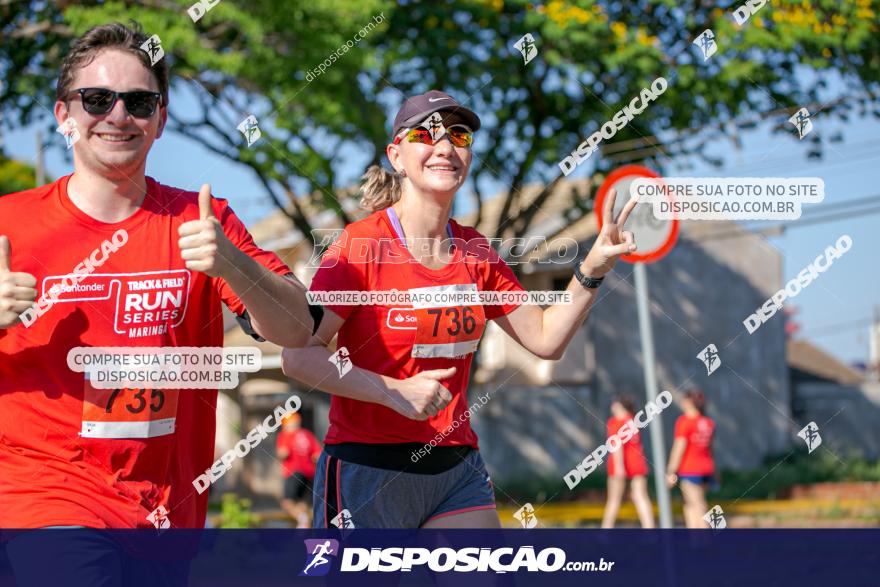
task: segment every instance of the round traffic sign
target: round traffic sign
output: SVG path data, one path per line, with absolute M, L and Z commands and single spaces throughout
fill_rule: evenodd
M 624 228 L 633 233 L 638 248 L 636 253 L 621 256 L 621 260 L 632 263 L 650 263 L 658 261 L 671 251 L 678 237 L 679 223 L 678 219 L 668 220 L 661 220 L 654 217 L 651 204 L 646 202 L 637 205 L 629 217 Z M 603 221 L 601 211 L 610 189 L 614 188 L 617 193 L 613 214 L 614 218 L 630 198 L 630 186 L 635 179 L 642 177 L 659 178 L 659 174 L 648 168 L 637 165 L 627 165 L 616 169 L 607 176 L 597 192 L 594 209 L 596 213 L 599 229 L 601 231 Z

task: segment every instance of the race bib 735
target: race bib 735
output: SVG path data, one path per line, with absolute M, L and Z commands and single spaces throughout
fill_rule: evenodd
M 135 389 L 131 388 L 99 389 L 94 388 L 86 376 L 83 401 L 83 416 L 81 436 L 87 438 L 121 439 L 126 438 L 150 438 L 174 433 L 175 427 L 179 391 L 168 389 Z

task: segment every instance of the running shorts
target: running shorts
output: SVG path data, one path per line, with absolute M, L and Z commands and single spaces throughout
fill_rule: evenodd
M 710 491 L 717 491 L 719 487 L 718 481 L 714 475 L 678 475 L 679 481 L 685 481 L 702 486 Z
M 312 489 L 312 481 L 301 473 L 296 472 L 284 479 L 284 499 L 294 501 L 306 501 L 311 493 Z
M 338 527 L 343 528 L 417 528 L 434 519 L 481 509 L 495 509 L 494 489 L 479 451 L 468 448 L 455 466 L 443 472 L 426 474 L 380 468 L 344 461 L 328 454 L 325 448 L 318 461 L 313 494 L 314 528 Z

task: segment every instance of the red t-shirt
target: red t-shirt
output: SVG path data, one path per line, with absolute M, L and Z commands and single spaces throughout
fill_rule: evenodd
M 639 433 L 637 431 L 623 446 L 624 469 L 625 475 L 629 478 L 640 475 L 647 475 L 648 469 Z M 607 437 L 617 434 L 626 422 L 632 419 L 632 415 L 627 415 L 624 419 L 619 419 L 615 417 L 611 417 L 607 422 Z M 616 473 L 615 455 L 608 456 L 608 475 L 611 476 Z
M 683 438 L 687 440 L 687 445 L 680 465 L 678 469 L 678 475 L 714 475 L 714 461 L 711 452 L 711 448 L 715 425 L 713 420 L 705 416 L 690 417 L 683 415 L 677 419 L 674 434 L 674 438 Z
M 454 398 L 437 416 L 421 421 L 410 419 L 382 405 L 332 395 L 329 427 L 325 440 L 326 445 L 350 442 L 373 443 L 429 442 L 440 432 L 447 433 L 438 444 L 477 446 L 477 439 L 466 416 L 462 417 L 468 406 L 466 391 L 472 357 L 487 322 L 515 310 L 517 304 L 434 307 L 418 302 L 414 304 L 364 305 L 325 305 L 325 309 L 334 312 L 345 320 L 338 333 L 338 348 L 346 348 L 353 365 L 397 379 L 406 379 L 422 371 L 457 367 L 456 374 L 443 382 Z M 443 268 L 432 270 L 417 262 L 399 240 L 385 211 L 379 211 L 346 227 L 339 239 L 327 249 L 311 285 L 311 291 L 373 291 L 408 290 L 412 293 L 451 291 L 524 291 L 511 270 L 478 231 L 451 221 L 452 236 L 456 243 L 453 260 Z M 450 426 L 457 418 L 458 427 Z
M 54 304 L 31 324 L 0 329 L 0 528 L 26 528 L 59 525 L 123 528 L 152 526 L 146 517 L 160 505 L 166 508 L 172 527 L 204 527 L 208 493 L 198 494 L 191 482 L 212 465 L 214 449 L 216 390 L 123 390 L 110 402 L 111 390 L 95 390 L 81 373 L 67 367 L 67 354 L 72 347 L 178 346 L 223 346 L 222 300 L 237 315 L 245 308 L 225 281 L 186 269 L 178 248 L 178 226 L 199 216 L 197 193 L 166 187 L 147 177 L 148 192 L 140 209 L 123 222 L 108 224 L 89 217 L 72 203 L 67 194 L 68 175 L 49 185 L 0 197 L 0 233 L 11 238 L 11 271 L 31 273 L 37 278 L 38 299 L 122 228 L 129 240 L 115 251 L 107 251 L 105 261 L 74 287 L 62 287 Z M 229 239 L 241 250 L 278 274 L 290 272 L 274 253 L 260 250 L 224 200 L 215 198 L 213 208 Z
M 289 452 L 282 464 L 282 474 L 286 478 L 295 473 L 300 473 L 308 479 L 313 479 L 316 471 L 316 464 L 315 459 L 320 455 L 321 445 L 316 438 L 309 430 L 299 428 L 295 430 L 281 430 L 278 434 L 276 442 L 277 449 L 285 448 Z

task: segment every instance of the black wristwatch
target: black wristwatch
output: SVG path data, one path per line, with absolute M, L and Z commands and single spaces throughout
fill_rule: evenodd
M 599 287 L 604 279 L 604 276 L 596 278 L 584 276 L 580 268 L 580 263 L 577 263 L 575 267 L 574 276 L 582 286 L 588 289 L 595 289 Z

